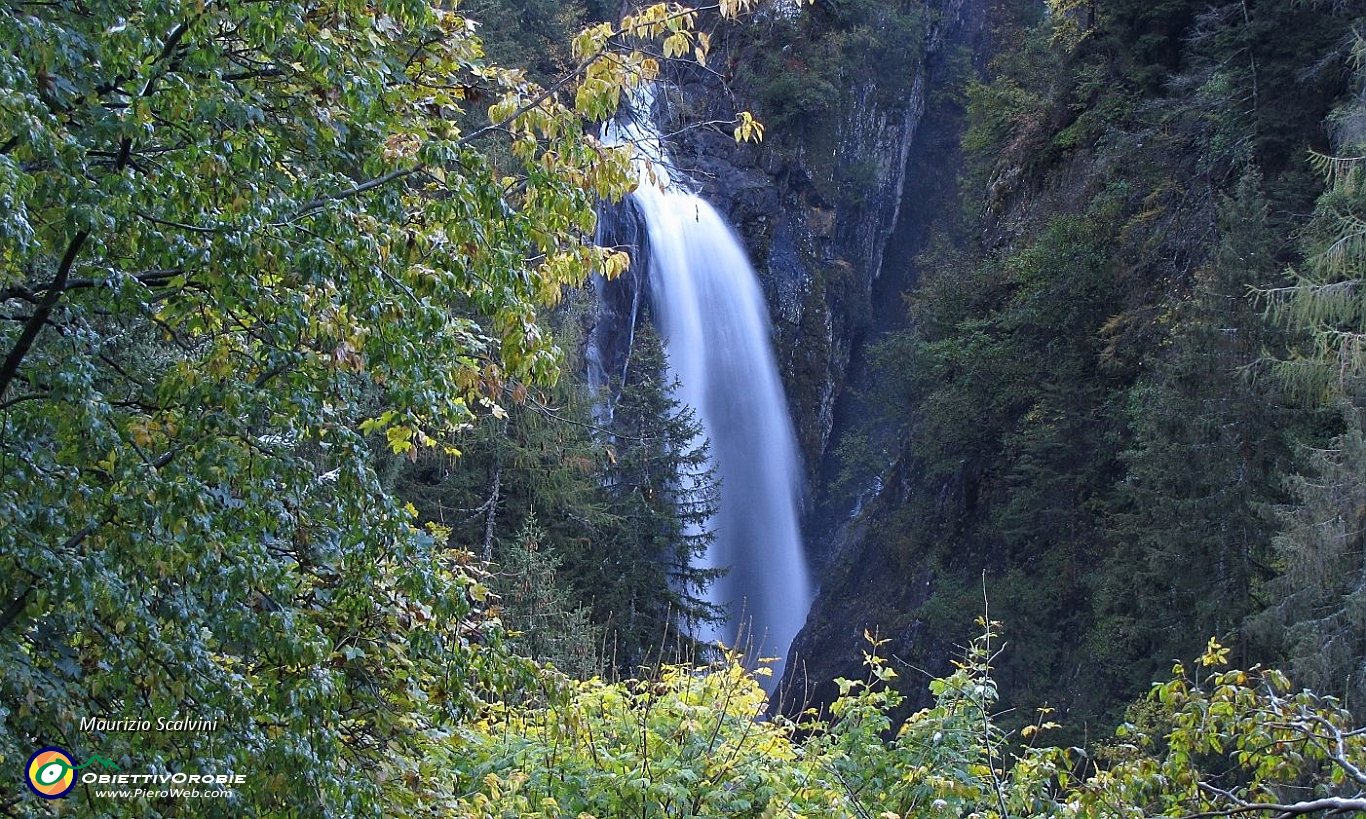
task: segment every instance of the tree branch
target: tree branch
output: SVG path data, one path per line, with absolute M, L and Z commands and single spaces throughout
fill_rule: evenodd
M 80 231 L 71 241 L 63 257 L 50 287 L 25 325 L 18 339 L 0 368 L 0 399 L 4 395 L 42 328 L 64 292 L 70 272 L 77 256 L 89 236 L 89 231 Z
M 0 398 L 2 398 L 45 323 L 67 288 L 71 270 L 79 253 L 90 234 L 87 229 L 77 233 L 70 243 L 60 263 L 53 280 L 0 369 Z M 176 26 L 168 36 L 154 62 L 161 63 L 172 54 L 187 32 L 193 20 L 189 20 Z M 131 155 L 132 138 L 124 138 L 120 145 L 114 172 L 122 171 L 126 167 Z M 140 96 L 147 97 L 153 92 L 156 81 L 169 69 L 162 69 L 150 76 L 144 86 Z
M 6 401 L 0 402 L 0 410 L 5 410 L 20 403 L 27 401 L 44 399 L 49 397 L 50 393 L 31 393 L 14 397 Z
M 304 204 L 287 221 L 276 226 L 282 226 L 312 213 L 330 202 L 339 201 L 354 197 L 389 183 L 406 177 L 421 170 L 426 166 L 419 165 L 411 168 L 395 170 L 342 191 L 324 197 L 320 197 Z
M 14 622 L 27 606 L 28 600 L 33 588 L 31 585 L 23 591 L 17 598 L 10 602 L 0 614 L 0 632 L 4 631 Z
M 1343 731 L 1322 717 L 1310 714 L 1309 719 L 1313 722 L 1329 732 L 1331 740 L 1334 744 L 1336 750 L 1325 749 L 1326 755 L 1360 786 L 1366 787 L 1366 773 L 1360 768 L 1348 759 L 1348 752 Z
M 502 467 L 500 463 L 495 469 L 491 496 L 487 505 L 488 509 L 485 530 L 485 537 L 483 549 L 483 556 L 485 563 L 492 562 L 496 519 L 498 511 L 502 472 Z
M 1226 809 L 1217 809 L 1184 816 L 1180 819 L 1204 819 L 1253 813 L 1275 813 L 1282 819 L 1323 811 L 1332 812 L 1366 812 L 1366 794 L 1353 797 L 1328 797 L 1285 804 L 1248 802 L 1226 791 L 1201 782 L 1199 786 L 1201 790 L 1218 798 L 1225 798 L 1234 804 Z
M 19 286 L 11 287 L 0 291 L 0 301 L 17 298 L 33 303 L 37 302 L 40 294 L 51 290 L 56 283 L 54 280 L 31 288 Z M 179 269 L 161 269 L 132 274 L 128 274 L 130 278 L 145 284 L 153 284 L 167 280 L 183 272 Z M 100 286 L 111 282 L 116 279 L 69 279 L 63 289 L 69 291 Z

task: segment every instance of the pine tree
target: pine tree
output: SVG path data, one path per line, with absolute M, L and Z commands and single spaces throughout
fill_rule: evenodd
M 484 418 L 459 441 L 460 457 L 425 452 L 412 464 L 403 463 L 395 482 L 398 494 L 412 501 L 422 517 L 451 530 L 451 542 L 508 568 L 514 554 L 528 601 L 554 599 L 564 610 L 547 616 L 554 618 L 579 608 L 589 613 L 592 629 L 581 630 L 595 656 L 604 650 L 617 672 L 634 675 L 641 665 L 695 656 L 699 648 L 688 635 L 699 625 L 717 617 L 703 593 L 717 573 L 693 566 L 712 538 L 705 525 L 715 511 L 715 480 L 705 439 L 692 411 L 674 397 L 661 342 L 648 326 L 638 332 L 609 430 L 596 427 L 583 378 L 565 366 L 566 375 L 552 388 L 515 396 L 502 418 Z M 533 658 L 553 660 L 564 669 L 586 670 L 585 657 L 569 651 L 567 644 L 545 645 L 540 637 L 531 637 Z M 557 335 L 568 350 L 579 349 L 573 304 L 557 324 Z M 528 633 L 529 612 L 513 613 L 516 629 Z
M 519 654 L 541 662 L 549 662 L 573 677 L 586 679 L 600 672 L 601 628 L 590 622 L 590 613 L 574 601 L 560 574 L 561 560 L 551 549 L 546 548 L 546 532 L 534 514 L 526 518 L 514 539 L 497 552 L 498 566 L 494 587 L 500 596 L 499 617 L 511 634 L 513 647 Z
M 405 464 L 397 479 L 397 492 L 416 506 L 424 518 L 452 528 L 453 543 L 491 560 L 501 543 L 513 541 L 522 522 L 535 513 L 561 557 L 605 536 L 616 522 L 602 488 L 602 474 L 609 464 L 605 445 L 594 438 L 583 380 L 568 374 L 553 388 L 530 390 L 514 387 L 501 417 L 483 418 L 457 441 L 459 457 L 438 452 L 421 454 L 412 465 Z
M 583 567 L 583 579 L 598 589 L 593 606 L 610 619 L 616 665 L 627 673 L 644 664 L 696 655 L 698 647 L 688 634 L 698 625 L 715 620 L 718 612 L 704 599 L 705 588 L 720 573 L 694 566 L 713 537 L 706 527 L 716 507 L 716 485 L 707 442 L 692 410 L 674 397 L 675 381 L 670 377 L 662 344 L 654 331 L 644 326 L 638 333 L 613 416 L 614 463 L 606 478 L 606 489 L 621 523 L 609 542 L 599 544 L 594 563 Z
M 1297 683 L 1345 696 L 1354 709 L 1366 701 L 1366 470 L 1366 441 L 1360 411 L 1345 411 L 1348 428 L 1325 448 L 1315 450 L 1308 474 L 1289 480 L 1294 502 L 1281 509 L 1281 531 L 1274 542 L 1284 574 L 1271 585 L 1272 604 L 1249 623 L 1252 634 L 1277 646 L 1290 665 Z
M 1317 212 L 1306 236 L 1306 266 L 1292 271 L 1295 281 L 1287 287 L 1263 291 L 1272 323 L 1305 330 L 1308 343 L 1275 366 L 1280 379 L 1303 398 L 1323 400 L 1346 397 L 1360 401 L 1366 394 L 1366 162 L 1359 156 L 1319 156 L 1316 161 L 1328 180 L 1328 188 L 1318 203 Z M 1366 145 L 1366 140 L 1349 148 L 1354 154 Z
M 1281 510 L 1282 531 L 1274 543 L 1284 574 L 1272 585 L 1272 605 L 1251 623 L 1258 632 L 1278 636 L 1299 682 L 1348 695 L 1355 706 L 1366 696 L 1366 511 L 1366 323 L 1366 162 L 1361 158 L 1366 141 L 1361 129 L 1366 105 L 1366 41 L 1357 36 L 1358 96 L 1336 115 L 1342 126 L 1337 157 L 1321 156 L 1318 161 L 1329 182 L 1304 239 L 1305 263 L 1288 287 L 1264 291 L 1272 324 L 1304 333 L 1305 343 L 1289 357 L 1274 363 L 1274 373 L 1300 397 L 1334 409 L 1341 419 L 1340 431 L 1325 445 L 1311 446 L 1309 469 L 1289 482 L 1295 501 Z
M 1283 500 L 1278 484 L 1292 457 L 1282 432 L 1287 420 L 1268 384 L 1254 384 L 1246 372 L 1259 357 L 1266 333 L 1248 289 L 1276 277 L 1274 233 L 1268 229 L 1268 207 L 1260 191 L 1261 175 L 1254 169 L 1246 172 L 1235 193 L 1222 201 L 1219 217 L 1220 244 L 1208 265 L 1197 272 L 1191 295 L 1173 307 L 1164 318 L 1171 329 L 1160 360 L 1131 391 L 1128 412 L 1134 440 L 1125 453 L 1126 471 L 1120 487 L 1111 536 L 1116 544 L 1097 598 L 1105 615 L 1118 675 L 1148 679 L 1172 656 L 1192 653 L 1210 634 L 1230 634 L 1256 606 L 1255 594 L 1270 572 L 1273 503 Z

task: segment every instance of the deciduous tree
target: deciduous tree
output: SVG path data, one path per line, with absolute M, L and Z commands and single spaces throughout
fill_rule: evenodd
M 570 43 L 571 69 L 546 87 L 485 59 L 472 21 L 447 5 L 417 0 L 258 3 L 239 0 L 13 3 L 0 12 L 0 489 L 0 763 L 12 770 L 45 743 L 109 757 L 130 773 L 164 769 L 248 775 L 236 799 L 198 805 L 203 814 L 381 815 L 436 810 L 423 786 L 435 775 L 424 748 L 510 665 L 490 660 L 485 622 L 474 613 L 487 590 L 466 556 L 414 527 L 414 512 L 385 490 L 375 471 L 375 438 L 400 456 L 443 445 L 510 381 L 551 381 L 559 356 L 537 313 L 593 270 L 620 271 L 625 256 L 591 246 L 596 201 L 630 189 L 626 150 L 606 150 L 591 135 L 628 88 L 655 77 L 659 64 L 632 43 L 663 39 L 669 54 L 691 53 L 693 12 L 663 5 L 587 30 Z M 216 719 L 219 730 L 195 735 L 79 731 L 82 717 Z M 136 800 L 97 809 L 146 816 L 162 803 Z M 720 11 L 736 14 L 747 2 L 725 0 Z

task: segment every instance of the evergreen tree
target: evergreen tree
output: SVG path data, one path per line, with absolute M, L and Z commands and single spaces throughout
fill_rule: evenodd
M 1266 335 L 1248 290 L 1279 275 L 1258 172 L 1250 170 L 1219 210 L 1220 244 L 1209 265 L 1197 271 L 1190 297 L 1174 305 L 1162 319 L 1171 327 L 1157 362 L 1129 392 L 1128 417 L 1134 439 L 1124 454 L 1126 470 L 1118 491 L 1110 538 L 1116 544 L 1099 585 L 1097 600 L 1105 620 L 1101 631 L 1112 641 L 1106 651 L 1119 678 L 1149 679 L 1160 673 L 1171 655 L 1194 652 L 1209 634 L 1230 634 L 1256 605 L 1254 595 L 1270 571 L 1271 505 L 1282 500 L 1278 477 L 1288 468 L 1290 452 L 1281 430 L 1287 426 L 1286 412 L 1278 408 L 1268 385 L 1254 385 L 1246 373 L 1261 353 Z
M 590 612 L 589 650 L 605 650 L 618 672 L 632 675 L 643 664 L 697 653 L 689 632 L 716 616 L 702 594 L 715 573 L 692 566 L 712 538 L 704 526 L 715 510 L 714 477 L 705 440 L 691 410 L 674 399 L 660 339 L 648 326 L 639 330 L 609 430 L 595 426 L 583 375 L 569 369 L 554 387 L 529 392 L 516 388 L 503 416 L 483 418 L 458 440 L 460 457 L 431 452 L 420 454 L 412 464 L 397 462 L 396 492 L 414 503 L 422 518 L 449 530 L 451 543 L 502 565 L 534 543 L 534 558 L 517 557 L 523 582 L 546 585 L 518 593 Z M 580 350 L 578 303 L 574 300 L 556 323 L 557 337 L 569 350 Z M 533 657 L 551 659 L 566 669 L 566 643 L 550 650 L 537 641 Z M 523 614 L 513 614 L 518 629 L 527 624 Z M 573 667 L 583 667 L 584 656 L 574 655 Z
M 1366 442 L 1360 410 L 1344 409 L 1347 430 L 1334 438 L 1326 448 L 1314 450 L 1307 475 L 1291 477 L 1289 485 L 1294 502 L 1281 509 L 1281 532 L 1273 542 L 1283 573 L 1270 587 L 1271 604 L 1249 622 L 1250 631 L 1256 637 L 1277 646 L 1302 684 L 1347 697 L 1348 704 L 1358 710 L 1366 700 L 1366 469 Z
M 1285 288 L 1263 291 L 1268 303 L 1268 315 L 1273 322 L 1305 331 L 1307 343 L 1274 366 L 1278 375 L 1299 397 L 1329 401 L 1344 398 L 1359 404 L 1366 399 L 1366 161 L 1359 157 L 1319 157 L 1319 162 L 1330 183 L 1319 202 L 1316 215 L 1306 235 L 1306 266 L 1293 272 L 1295 281 Z M 1360 150 L 1366 144 L 1365 140 L 1349 149 Z
M 1281 510 L 1282 531 L 1275 543 L 1284 574 L 1272 587 L 1271 605 L 1251 623 L 1259 633 L 1278 639 L 1295 672 L 1304 683 L 1345 694 L 1358 706 L 1366 695 L 1366 503 L 1366 416 L 1366 164 L 1360 157 L 1366 142 L 1361 126 L 1366 114 L 1366 63 L 1366 41 L 1357 36 L 1358 96 L 1338 113 L 1341 156 L 1318 158 L 1329 182 L 1304 239 L 1305 264 L 1288 287 L 1264 291 L 1272 323 L 1303 332 L 1303 345 L 1273 367 L 1281 382 L 1300 397 L 1331 407 L 1341 419 L 1340 431 L 1324 446 L 1310 446 L 1309 469 L 1289 481 L 1295 502 Z
M 460 4 L 460 10 L 481 22 L 479 33 L 487 52 L 501 64 L 526 67 L 537 80 L 549 79 L 573 66 L 570 44 L 575 33 L 588 24 L 606 19 L 617 12 L 617 5 L 602 0 L 469 0 Z
M 422 453 L 411 463 L 397 463 L 396 492 L 414 503 L 423 518 L 452 529 L 452 542 L 490 561 L 500 546 L 515 539 L 521 522 L 535 514 L 560 557 L 603 538 L 616 522 L 603 489 L 603 473 L 609 464 L 606 445 L 595 439 L 584 380 L 566 366 L 566 372 L 552 388 L 508 387 L 506 407 L 498 415 L 482 418 L 457 438 L 458 458 L 439 451 Z
M 674 398 L 675 381 L 671 379 L 659 336 L 647 326 L 639 329 L 612 419 L 613 463 L 605 478 L 606 490 L 621 524 L 580 568 L 580 582 L 594 589 L 594 606 L 609 623 L 616 665 L 623 671 L 632 671 L 641 665 L 695 654 L 697 647 L 689 634 L 697 625 L 715 620 L 717 613 L 704 599 L 705 588 L 720 572 L 695 567 L 713 536 L 705 527 L 716 508 L 716 486 L 708 445 L 692 410 Z
M 534 514 L 527 517 L 514 539 L 497 552 L 498 570 L 495 576 L 494 589 L 500 596 L 499 616 L 504 626 L 509 629 L 513 648 L 521 655 L 540 662 L 548 662 L 575 678 L 586 679 L 599 673 L 601 669 L 599 654 L 602 630 L 590 621 L 590 613 L 573 600 L 559 575 L 561 562 L 554 552 L 546 547 L 546 532 Z

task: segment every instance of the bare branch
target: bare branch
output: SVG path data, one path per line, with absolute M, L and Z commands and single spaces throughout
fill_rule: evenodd
M 1232 803 L 1229 807 L 1191 814 L 1181 817 L 1181 819 L 1210 819 L 1216 817 L 1232 816 L 1253 813 L 1273 813 L 1282 819 L 1318 812 L 1337 812 L 1366 811 L 1366 796 L 1348 797 L 1328 797 L 1285 804 L 1277 803 L 1259 803 L 1246 801 L 1229 792 L 1202 782 L 1198 784 L 1201 790 L 1217 798 L 1224 799 Z

